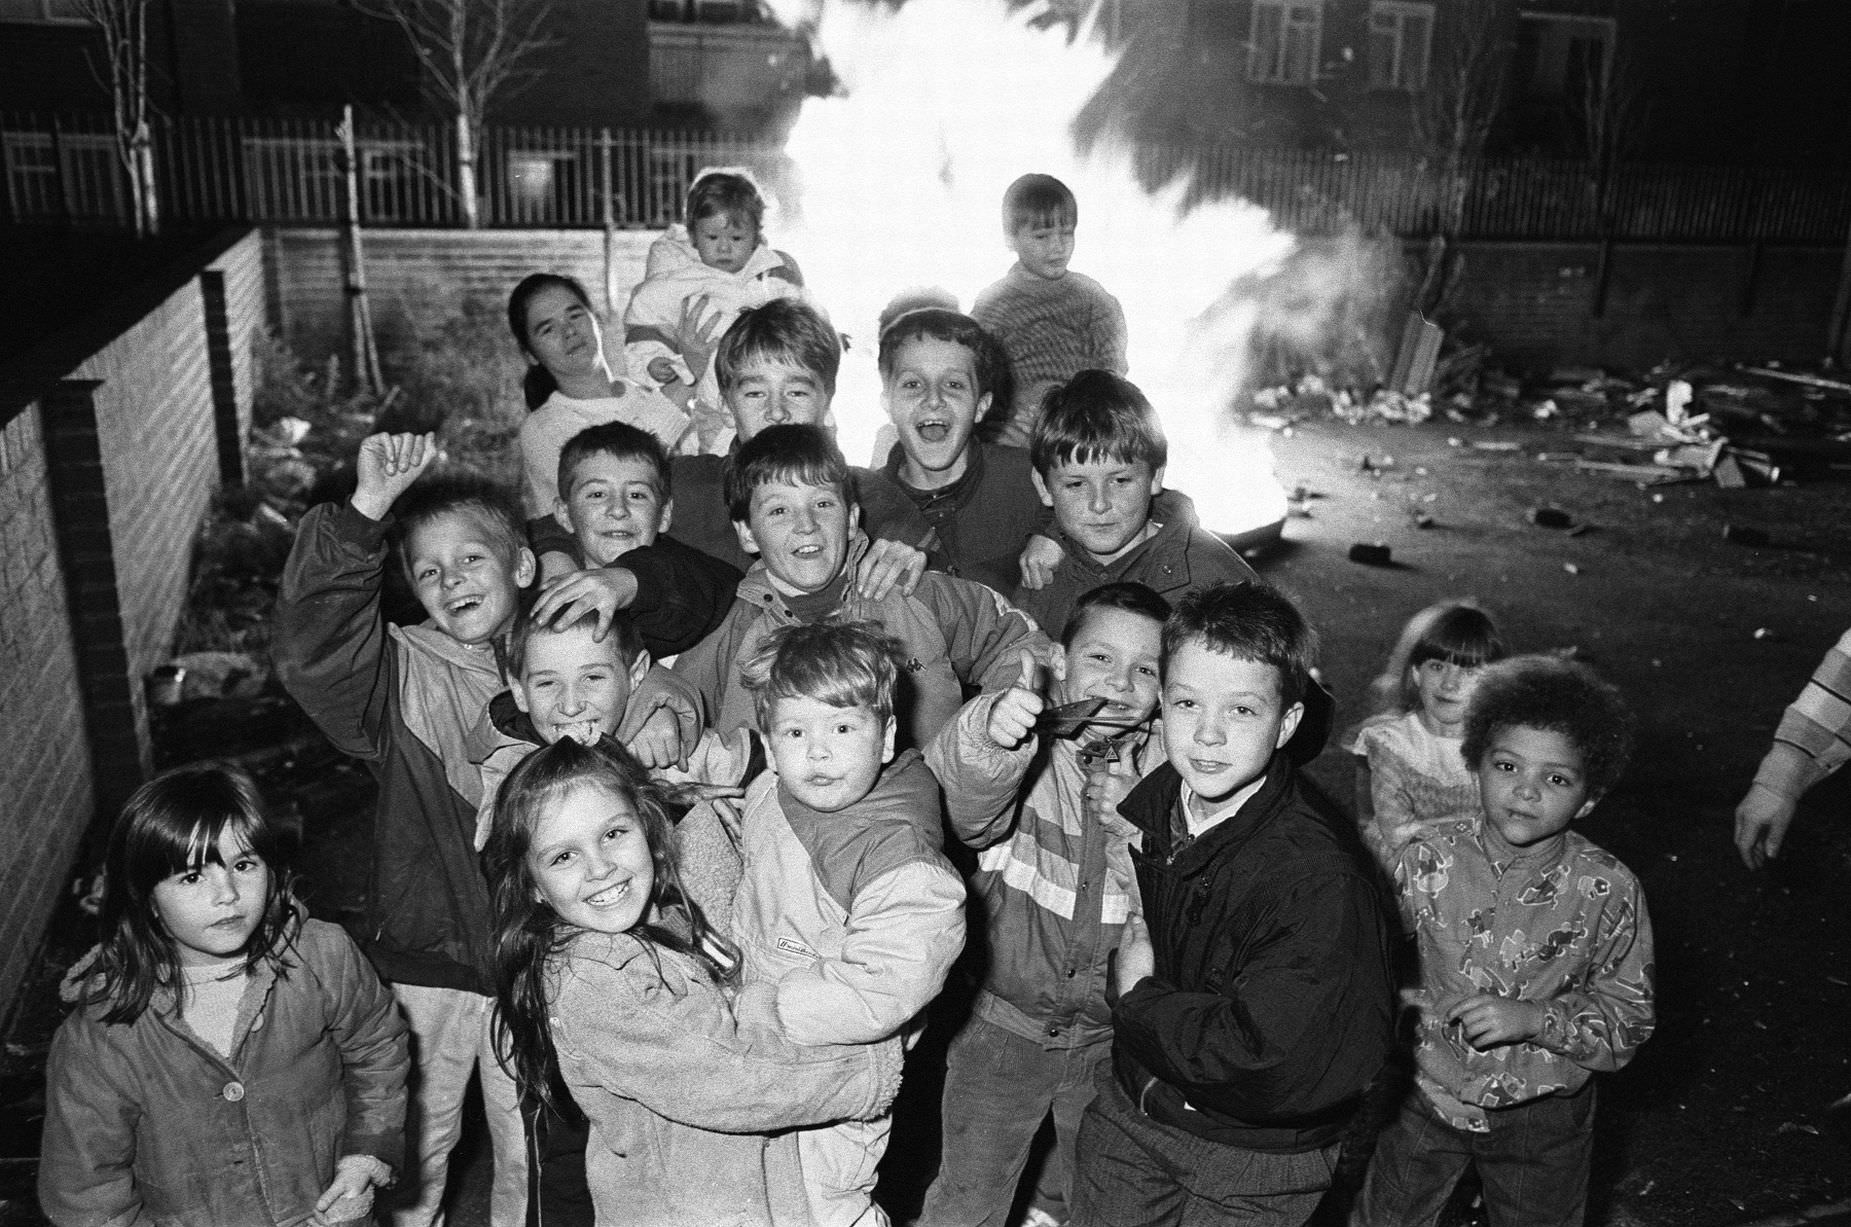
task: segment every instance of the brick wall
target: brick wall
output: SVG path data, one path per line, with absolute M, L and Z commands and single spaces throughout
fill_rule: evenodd
M 149 757 L 142 677 L 166 659 L 182 611 L 197 528 L 220 477 L 219 419 L 241 434 L 249 424 L 252 386 L 251 337 L 265 325 L 261 241 L 250 233 L 222 238 L 0 371 L 0 552 L 0 745 L 0 935 L 0 1018 L 7 1012 L 86 831 L 144 777 Z M 201 275 L 208 270 L 222 278 L 226 306 L 220 369 L 224 413 L 215 402 Z

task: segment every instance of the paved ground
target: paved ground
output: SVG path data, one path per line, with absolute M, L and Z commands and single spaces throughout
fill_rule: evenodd
M 1592 1224 L 1679 1227 L 1805 1221 L 1796 1214 L 1851 1199 L 1851 1113 L 1830 1106 L 1851 1089 L 1851 911 L 1843 904 L 1851 878 L 1851 778 L 1815 790 L 1781 863 L 1758 875 L 1741 869 L 1730 843 L 1730 814 L 1783 708 L 1851 617 L 1851 484 L 1723 491 L 1706 484 L 1651 489 L 1538 464 L 1532 453 L 1563 448 L 1561 434 L 1442 426 L 1370 429 L 1323 423 L 1271 438 L 1285 485 L 1307 487 L 1312 518 L 1289 521 L 1286 543 L 1261 569 L 1298 596 L 1324 634 L 1326 679 L 1349 714 L 1406 616 L 1440 596 L 1474 595 L 1491 607 L 1519 649 L 1573 648 L 1621 685 L 1645 718 L 1635 770 L 1587 824 L 1591 835 L 1623 857 L 1645 881 L 1658 934 L 1661 1029 L 1634 1066 L 1605 1082 Z M 356 889 L 349 846 L 364 835 L 363 778 L 301 747 L 276 771 L 310 824 L 309 887 L 319 910 L 338 914 Z M 55 1012 L 45 1003 L 14 1028 L 0 1080 L 0 1226 L 37 1221 L 25 1201 L 36 1129 L 33 1076 Z M 905 1214 L 931 1170 L 932 1045 L 921 1048 L 884 1193 Z M 485 1162 L 463 1164 L 452 1222 L 480 1224 Z M 1577 537 L 1529 525 L 1526 511 L 1547 501 L 1592 527 Z M 1724 523 L 1764 528 L 1779 548 L 1748 550 L 1723 542 Z M 1395 566 L 1363 568 L 1345 557 L 1354 541 L 1389 544 Z M 1313 768 L 1326 785 L 1347 796 L 1348 763 L 1329 754 Z M 81 941 L 81 929 L 62 925 L 55 953 Z M 1479 450 L 1473 442 L 1518 442 L 1516 452 Z M 1414 528 L 1413 511 L 1432 514 L 1435 528 Z M 265 737 L 277 741 L 288 723 L 279 715 Z

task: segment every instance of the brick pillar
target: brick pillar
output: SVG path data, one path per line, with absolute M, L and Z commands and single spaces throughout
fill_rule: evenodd
M 98 381 L 66 379 L 43 395 L 40 406 L 52 519 L 66 585 L 78 676 L 91 755 L 98 817 L 108 820 L 146 776 L 150 761 L 135 703 L 137 680 L 131 676 L 115 568 L 107 494 L 93 393 Z
M 239 420 L 224 276 L 222 271 L 206 270 L 199 273 L 205 327 L 220 479 L 223 487 L 230 488 L 243 485 L 245 480 L 243 438 Z

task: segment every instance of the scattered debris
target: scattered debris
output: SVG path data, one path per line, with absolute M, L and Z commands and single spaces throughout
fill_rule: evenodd
M 1528 515 L 1529 522 L 1539 527 L 1555 529 L 1567 529 L 1573 527 L 1575 522 L 1573 518 L 1567 511 L 1552 506 L 1539 506 L 1531 509 Z
M 1765 627 L 1759 627 L 1753 633 L 1753 638 L 1759 641 L 1774 641 L 1778 639 L 1777 632 L 1771 628 Z
M 1391 547 L 1384 543 L 1354 543 L 1347 552 L 1349 560 L 1359 564 L 1373 566 L 1385 566 L 1390 564 L 1392 556 Z

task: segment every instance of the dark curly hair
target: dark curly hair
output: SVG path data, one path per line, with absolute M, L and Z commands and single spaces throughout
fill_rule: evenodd
M 1524 727 L 1550 731 L 1565 737 L 1581 755 L 1590 798 L 1608 791 L 1624 772 L 1632 746 L 1636 721 L 1620 692 L 1587 665 L 1550 656 L 1526 655 L 1507 659 L 1486 667 L 1468 704 L 1461 756 L 1475 772 L 1492 739 L 1501 730 Z

